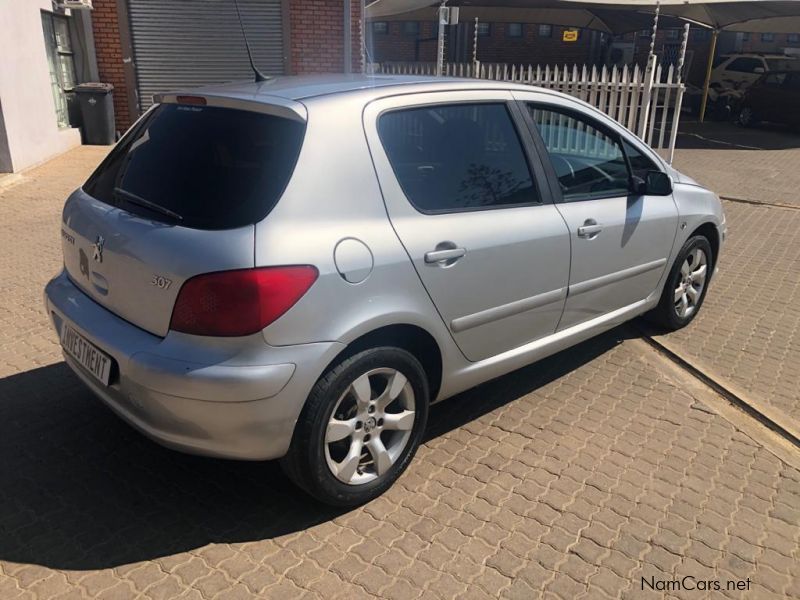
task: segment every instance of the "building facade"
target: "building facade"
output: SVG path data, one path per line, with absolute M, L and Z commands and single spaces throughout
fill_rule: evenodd
M 558 26 L 544 23 L 479 21 L 477 26 L 474 21 L 447 27 L 445 54 L 447 62 L 472 62 L 475 41 L 477 41 L 477 60 L 483 63 L 501 63 L 521 65 L 577 65 L 646 64 L 651 42 L 651 29 L 614 36 L 592 30 Z M 367 24 L 367 61 L 373 63 L 435 62 L 439 24 L 433 20 L 376 20 Z M 686 71 L 691 82 L 702 83 L 710 45 L 709 30 L 698 27 L 691 29 L 687 47 Z M 677 62 L 683 29 L 661 29 L 657 33 L 654 50 L 665 64 Z M 720 44 L 721 50 L 732 50 L 734 37 L 730 37 L 730 44 Z
M 0 173 L 19 171 L 39 163 L 81 143 L 80 131 L 70 125 L 70 107 L 66 92 L 75 82 L 79 75 L 92 76 L 87 70 L 87 58 L 79 42 L 79 35 L 86 30 L 86 22 L 66 11 L 55 11 L 50 0 L 4 0 L 0 5 Z
M 117 131 L 124 132 L 152 103 L 155 94 L 169 90 L 253 78 L 234 0 L 83 0 L 84 9 L 71 9 L 79 0 L 1 0 L 0 5 L 0 173 L 24 170 L 81 143 L 79 111 L 75 101 L 74 86 L 82 82 L 99 81 L 112 84 Z M 237 0 L 256 66 L 267 75 L 343 72 L 345 65 L 345 0 Z M 351 71 L 361 71 L 361 0 L 350 0 L 349 51 Z
M 115 86 L 115 110 L 119 127 L 125 129 L 152 103 L 153 95 L 166 90 L 252 78 L 235 4 L 230 0 L 94 0 L 93 25 L 100 79 Z M 238 0 L 239 9 L 256 65 L 264 74 L 271 75 L 340 72 L 344 70 L 345 1 L 340 0 Z M 361 71 L 361 0 L 350 0 L 351 71 Z
M 493 63 L 535 64 L 545 59 L 548 64 L 583 64 L 592 53 L 597 51 L 603 35 L 593 31 L 534 23 L 484 22 L 475 23 L 467 21 L 454 26 L 448 26 L 446 33 L 446 61 L 451 62 L 472 62 L 474 42 L 477 38 L 477 59 L 482 62 Z M 419 62 L 434 62 L 436 58 L 438 27 L 436 20 L 376 20 L 367 24 L 366 44 L 368 61 L 374 63 Z M 565 31 L 576 32 L 575 41 L 564 41 Z

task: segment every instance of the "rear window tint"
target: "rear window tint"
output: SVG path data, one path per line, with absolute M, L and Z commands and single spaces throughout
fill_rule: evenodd
M 199 229 L 230 229 L 258 222 L 266 216 L 280 197 L 293 171 L 304 135 L 304 124 L 281 117 L 246 111 L 217 107 L 164 104 L 157 107 L 123 139 L 85 184 L 84 191 L 98 199 L 136 214 Z M 141 206 L 137 198 L 152 206 Z M 180 221 L 169 214 L 181 215 Z

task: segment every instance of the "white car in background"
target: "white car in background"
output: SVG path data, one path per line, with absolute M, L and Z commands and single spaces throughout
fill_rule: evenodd
M 710 82 L 711 86 L 720 89 L 745 89 L 754 83 L 765 72 L 773 71 L 800 70 L 800 60 L 796 57 L 780 54 L 768 54 L 747 53 L 743 54 L 728 54 L 718 57 L 715 61 Z

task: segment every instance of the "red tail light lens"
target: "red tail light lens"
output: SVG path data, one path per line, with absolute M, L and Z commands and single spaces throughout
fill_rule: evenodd
M 170 326 L 172 330 L 196 335 L 217 336 L 243 336 L 258 332 L 281 316 L 303 296 L 318 277 L 317 268 L 307 265 L 297 266 L 272 267 L 219 272 L 200 275 L 187 280 L 181 288 L 173 310 Z

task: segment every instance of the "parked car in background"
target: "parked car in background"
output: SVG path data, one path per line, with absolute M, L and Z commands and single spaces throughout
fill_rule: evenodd
M 127 133 L 86 183 L 66 200 L 61 224 L 64 269 L 46 285 L 46 309 L 60 338 L 67 364 L 114 412 L 162 444 L 191 453 L 251 460 L 280 458 L 289 477 L 320 500 L 345 507 L 364 502 L 385 491 L 407 467 L 423 437 L 429 405 L 559 351 L 646 312 L 670 330 L 686 326 L 699 312 L 724 242 L 726 225 L 719 197 L 668 166 L 651 148 L 608 116 L 571 96 L 525 85 L 451 78 L 330 76 L 232 84 L 166 95 Z
M 709 86 L 705 115 L 706 120 L 727 121 L 733 120 L 738 114 L 738 110 L 743 92 L 732 87 L 726 88 L 716 84 Z M 700 114 L 702 106 L 703 89 L 687 82 L 683 104 L 683 111 L 696 116 Z
M 745 92 L 741 100 L 738 115 L 738 122 L 744 126 L 751 126 L 761 121 L 765 121 L 795 126 L 800 126 L 800 71 L 774 71 L 763 75 Z
M 757 81 L 762 74 L 773 71 L 800 70 L 800 58 L 779 54 L 729 54 L 720 56 L 716 59 L 710 82 L 720 89 L 737 89 L 744 90 Z

